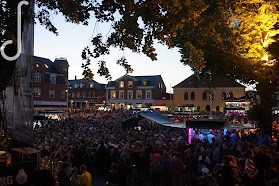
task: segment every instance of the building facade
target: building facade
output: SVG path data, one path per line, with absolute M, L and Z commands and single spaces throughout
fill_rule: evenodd
M 58 58 L 53 62 L 48 59 L 34 56 L 34 61 L 33 84 L 34 106 L 34 112 L 65 112 L 67 109 L 67 104 L 68 82 L 68 71 L 69 65 L 67 59 L 63 58 Z
M 116 80 L 109 82 L 106 88 L 106 95 L 107 105 L 114 109 L 120 109 L 143 108 L 149 108 L 155 105 L 155 100 L 161 99 L 166 93 L 166 87 L 162 78 L 161 75 L 151 76 L 136 76 L 124 75 Z
M 239 98 L 245 96 L 245 86 L 242 85 L 233 80 L 225 79 L 213 81 L 211 87 L 209 80 L 210 78 L 205 76 L 201 77 L 197 77 L 196 75 L 193 75 L 173 87 L 174 95 L 174 109 L 180 111 L 209 111 L 212 109 L 212 111 L 219 111 L 223 112 L 225 108 L 225 103 L 228 98 L 232 98 L 234 97 Z M 212 108 L 211 107 L 210 99 L 210 95 L 212 95 Z
M 90 81 L 92 82 L 88 82 L 82 79 L 76 79 L 75 77 L 75 80 L 69 80 L 69 97 L 68 99 L 71 110 L 80 109 L 94 109 L 95 107 L 104 106 L 106 102 L 105 97 L 106 93 L 105 84 L 101 84 L 93 80 Z

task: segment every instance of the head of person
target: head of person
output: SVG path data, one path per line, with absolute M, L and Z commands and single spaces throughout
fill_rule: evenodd
M 72 171 L 72 175 L 74 176 L 78 175 L 78 172 L 76 167 L 74 167 Z
M 249 148 L 246 152 L 246 158 L 250 158 L 249 159 L 253 158 L 254 154 L 252 150 L 250 149 Z
M 116 171 L 118 167 L 116 163 L 112 163 L 111 166 L 111 170 L 115 171 L 115 169 Z
M 64 162 L 62 166 L 62 170 L 65 172 L 68 172 L 71 168 L 71 164 L 68 162 Z
M 81 165 L 80 168 L 80 172 L 83 173 L 87 171 L 87 167 L 85 165 Z

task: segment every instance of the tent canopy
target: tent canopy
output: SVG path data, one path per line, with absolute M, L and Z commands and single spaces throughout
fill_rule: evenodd
M 147 111 L 149 112 L 142 112 L 122 122 L 123 129 L 124 128 L 131 127 L 135 127 L 139 126 L 139 121 L 144 118 L 148 119 L 160 125 L 171 127 L 183 128 L 187 128 L 186 127 L 185 123 L 178 123 L 172 120 L 167 117 L 155 112 L 151 112 Z

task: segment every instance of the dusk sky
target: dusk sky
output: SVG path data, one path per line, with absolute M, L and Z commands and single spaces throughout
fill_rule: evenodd
M 71 23 L 67 23 L 64 18 L 64 17 L 60 15 L 53 15 L 52 20 L 60 35 L 56 36 L 47 30 L 42 26 L 38 24 L 35 25 L 35 44 L 34 55 L 37 56 L 47 58 L 54 61 L 56 57 L 62 56 L 67 58 L 70 65 L 69 72 L 69 79 L 74 79 L 76 75 L 78 78 L 83 78 L 81 64 L 82 64 L 81 53 L 85 46 L 90 45 L 90 39 L 100 33 L 106 35 L 110 29 L 110 25 L 106 23 L 99 23 L 95 26 L 96 21 L 93 17 L 89 21 L 89 26 L 78 25 Z M 91 68 L 94 74 L 94 79 L 98 82 L 106 84 L 107 82 L 106 78 L 100 77 L 97 73 L 98 67 L 97 63 L 101 59 L 105 60 L 112 76 L 112 81 L 124 75 L 125 71 L 123 67 L 117 66 L 115 62 L 124 55 L 132 66 L 135 71 L 130 75 L 162 75 L 164 81 L 169 92 L 171 86 L 178 84 L 193 73 L 189 66 L 183 65 L 180 61 L 180 54 L 176 48 L 172 49 L 168 49 L 167 47 L 160 44 L 156 44 L 155 47 L 157 49 L 158 59 L 157 61 L 153 61 L 143 54 L 134 53 L 127 49 L 123 52 L 116 48 L 112 49 L 110 55 L 96 59 L 92 59 L 92 63 Z M 247 88 L 252 90 L 252 85 Z
M 35 46 L 34 55 L 37 56 L 47 58 L 54 61 L 55 57 L 62 56 L 67 58 L 70 65 L 69 72 L 69 78 L 74 79 L 76 75 L 78 78 L 83 78 L 81 65 L 82 61 L 81 57 L 81 53 L 84 47 L 89 43 L 91 37 L 99 33 L 106 35 L 111 25 L 99 23 L 93 34 L 94 27 L 96 22 L 93 17 L 89 22 L 89 26 L 78 25 L 66 22 L 62 15 L 53 15 L 52 21 L 57 28 L 60 36 L 56 36 L 52 33 L 46 30 L 45 28 L 38 24 L 35 25 Z M 135 71 L 130 75 L 162 75 L 162 76 L 169 92 L 170 86 L 174 86 L 192 74 L 190 67 L 183 65 L 180 61 L 180 55 L 177 49 L 170 49 L 157 43 L 156 47 L 158 55 L 158 61 L 152 61 L 143 54 L 132 53 L 128 48 L 124 53 L 118 49 L 113 49 L 110 55 L 103 58 L 105 60 L 112 76 L 112 80 L 115 80 L 125 74 L 125 70 L 116 64 L 115 61 L 124 55 L 132 66 Z M 98 67 L 97 63 L 100 59 L 93 59 L 91 67 L 92 70 L 95 75 L 93 79 L 101 83 L 108 83 L 104 77 L 100 77 L 97 73 Z

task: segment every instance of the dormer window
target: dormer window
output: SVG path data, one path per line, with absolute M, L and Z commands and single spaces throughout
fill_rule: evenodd
M 129 81 L 128 84 L 128 88 L 133 88 L 133 81 Z
M 56 75 L 50 75 L 50 84 L 56 84 Z
M 142 84 L 144 86 L 146 86 L 147 82 L 145 81 L 143 81 Z
M 44 64 L 46 66 L 44 67 L 48 69 L 49 68 L 48 65 Z
M 124 81 L 120 81 L 119 83 L 119 87 L 122 88 L 124 88 Z
M 93 88 L 94 86 L 94 84 L 92 82 L 90 85 L 90 88 Z

